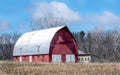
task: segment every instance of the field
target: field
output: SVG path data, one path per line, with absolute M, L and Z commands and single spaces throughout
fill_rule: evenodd
M 0 62 L 0 75 L 120 75 L 120 63 L 93 63 L 89 64 L 73 63 L 23 63 L 7 62 Z

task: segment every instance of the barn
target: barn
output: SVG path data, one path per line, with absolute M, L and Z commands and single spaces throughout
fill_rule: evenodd
M 61 26 L 59 27 L 55 27 L 47 29 L 44 29 L 36 31 L 28 32 L 22 35 L 17 41 L 14 47 L 13 54 L 13 61 L 18 62 L 77 62 L 78 58 L 77 59 L 78 55 L 78 49 L 77 44 L 74 38 L 69 30 L 67 26 Z

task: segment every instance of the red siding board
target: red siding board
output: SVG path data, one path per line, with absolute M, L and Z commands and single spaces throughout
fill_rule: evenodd
M 44 62 L 49 62 L 49 55 L 45 55 L 44 58 Z
M 13 61 L 15 61 L 16 63 L 17 59 L 16 57 L 15 57 L 13 57 Z
M 39 56 L 37 55 L 33 55 L 33 62 L 38 62 L 39 60 Z
M 65 62 L 66 60 L 66 55 L 64 54 L 62 54 L 62 62 Z
M 43 55 L 35 55 L 33 56 L 33 60 L 31 61 L 36 62 L 49 62 L 50 60 L 49 55 L 41 54 Z
M 19 56 L 15 56 L 14 58 L 13 56 L 13 61 L 18 62 L 19 62 Z
M 43 62 L 43 55 L 39 55 L 39 60 L 38 58 L 39 62 Z
M 22 56 L 22 62 L 24 62 L 25 58 L 26 57 Z
M 28 62 L 29 62 L 29 56 L 26 56 L 25 61 Z
M 29 56 L 22 56 L 22 62 L 29 62 Z

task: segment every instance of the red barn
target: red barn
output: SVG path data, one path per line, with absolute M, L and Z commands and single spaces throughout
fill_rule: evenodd
M 41 30 L 37 31 L 29 32 L 22 35 L 18 40 L 15 45 L 13 52 L 13 60 L 17 62 L 77 62 L 78 55 L 78 51 L 77 44 L 74 38 L 67 27 L 68 26 L 59 26 L 61 27 L 57 27 L 46 29 Z

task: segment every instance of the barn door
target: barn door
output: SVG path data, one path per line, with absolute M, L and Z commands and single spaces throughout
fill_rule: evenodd
M 71 54 L 67 54 L 66 57 L 66 62 L 75 62 L 75 55 Z
M 52 62 L 61 62 L 61 55 L 52 55 Z

